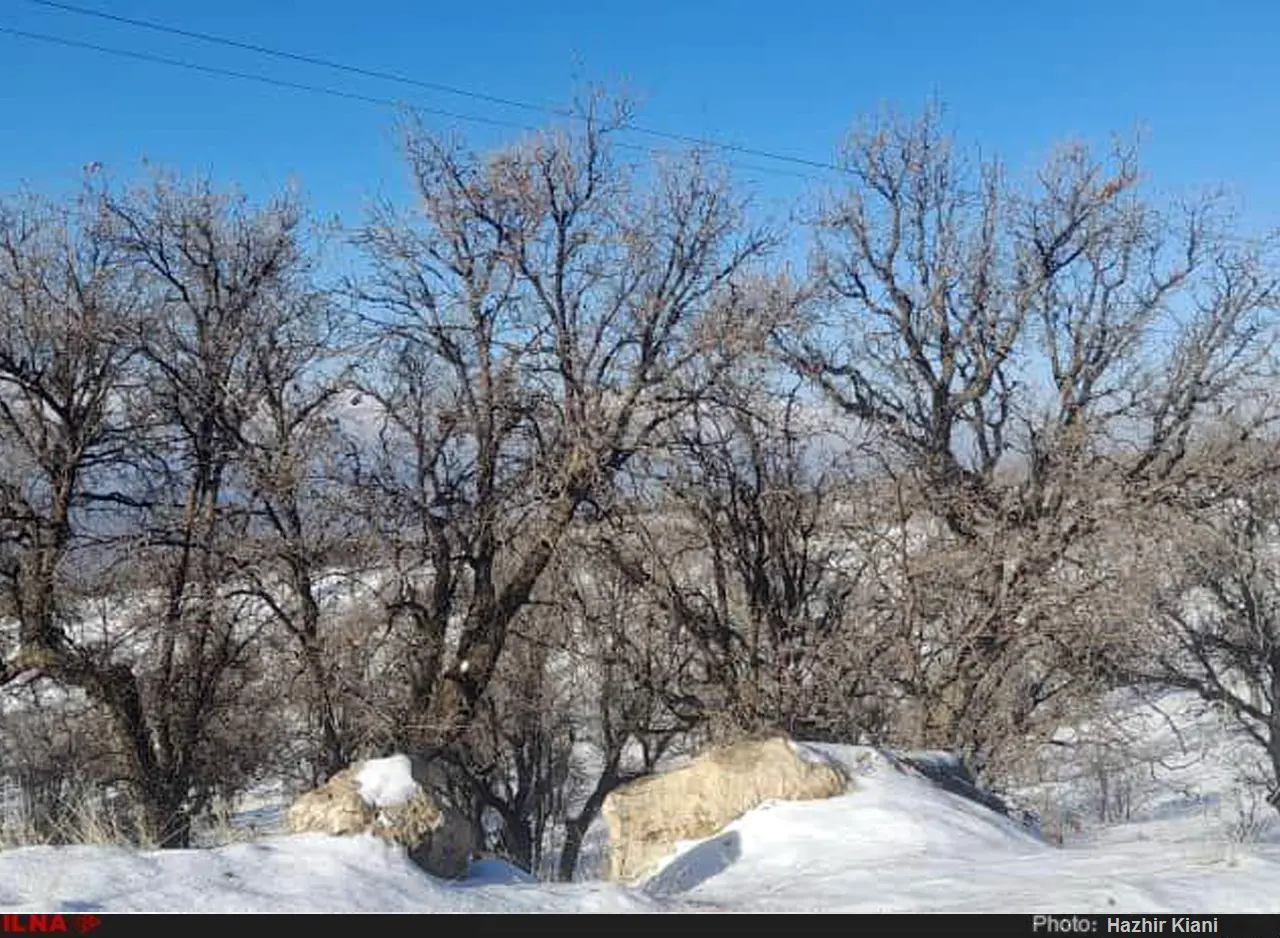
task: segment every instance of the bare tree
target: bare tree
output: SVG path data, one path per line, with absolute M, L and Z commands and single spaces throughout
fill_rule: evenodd
M 482 159 L 415 129 L 408 135 L 408 155 L 422 210 L 414 221 L 384 209 L 366 228 L 361 239 L 374 271 L 359 291 L 393 360 L 382 378 L 365 382 L 383 416 L 383 453 L 401 452 L 409 459 L 397 475 L 387 472 L 387 458 L 374 484 L 413 513 L 413 538 L 396 537 L 392 546 L 415 565 L 396 606 L 411 611 L 423 638 L 418 684 L 427 733 L 440 740 L 468 721 L 497 668 L 510 626 L 529 599 L 581 509 L 606 495 L 615 473 L 656 441 L 659 431 L 712 387 L 746 328 L 752 311 L 736 286 L 767 245 L 764 236 L 742 228 L 739 207 L 697 161 L 660 167 L 644 186 L 613 160 L 608 129 L 589 115 L 584 127 L 541 135 Z M 458 625 L 456 648 L 446 662 L 445 632 L 453 621 Z
M 17 625 L 16 644 L 0 661 L 0 683 L 46 678 L 83 691 L 94 705 L 105 708 L 125 755 L 126 778 L 142 787 L 154 780 L 143 749 L 148 745 L 138 679 L 128 663 L 115 658 L 109 638 L 83 626 L 83 601 L 103 586 L 112 538 L 119 534 L 110 511 L 134 503 L 123 485 L 134 448 L 131 403 L 136 396 L 137 326 L 146 313 L 146 289 L 106 227 L 90 192 L 67 209 L 32 198 L 13 199 L 0 208 L 0 376 L 0 575 L 3 579 L 5 615 Z
M 853 182 L 819 218 L 818 277 L 824 292 L 811 307 L 806 330 L 779 335 L 781 352 L 853 422 L 880 437 L 885 468 L 907 494 L 894 522 L 904 543 L 933 544 L 942 554 L 897 552 L 904 561 L 887 586 L 903 601 L 903 631 L 918 648 L 949 649 L 933 670 L 952 698 L 933 744 L 955 746 L 980 762 L 995 697 L 1008 714 L 1002 736 L 1026 736 L 1030 719 L 1092 652 L 1097 623 L 1073 619 L 1072 605 L 1087 607 L 1088 586 L 1108 587 L 1114 578 L 1088 566 L 1117 512 L 1182 494 L 1239 484 L 1238 472 L 1200 479 L 1205 463 L 1186 459 L 1187 441 L 1216 414 L 1240 414 L 1269 369 L 1274 290 L 1263 251 L 1239 244 L 1212 200 L 1180 211 L 1163 211 L 1138 196 L 1136 157 L 1125 147 L 1098 161 L 1079 145 L 1060 150 L 1025 192 L 1010 185 L 998 164 L 965 162 L 931 110 L 916 123 L 890 119 L 852 135 L 844 160 Z M 1223 452 L 1245 445 L 1275 418 L 1270 405 L 1253 408 Z M 1012 687 L 990 683 L 1001 674 L 1020 674 Z M 916 690 L 937 700 L 943 687 Z
M 498 842 L 502 853 L 527 871 L 539 873 L 552 831 L 563 821 L 566 794 L 577 735 L 573 698 L 574 694 L 562 629 L 537 615 L 525 615 L 520 628 L 514 630 L 495 679 L 479 704 L 477 718 L 466 738 L 469 774 L 483 807 L 499 816 Z
M 1274 477 L 1218 505 L 1212 512 L 1177 513 L 1168 518 L 1164 541 L 1145 549 L 1142 566 L 1155 583 L 1153 611 L 1157 626 L 1140 648 L 1124 659 L 1125 678 L 1144 684 L 1190 691 L 1229 714 L 1241 732 L 1261 749 L 1270 768 L 1271 803 L 1280 811 L 1280 649 L 1280 594 L 1276 587 L 1276 550 L 1280 528 L 1280 502 Z
M 862 563 L 850 542 L 841 504 L 849 452 L 821 427 L 819 409 L 794 385 L 774 390 L 754 370 L 755 387 L 745 385 L 685 418 L 663 476 L 663 494 L 649 514 L 632 522 L 653 527 L 646 537 L 613 540 L 612 560 L 637 585 L 649 590 L 666 617 L 696 644 L 705 686 L 695 695 L 705 716 L 732 734 L 769 728 L 827 738 L 850 732 L 856 736 L 865 679 L 852 637 L 851 599 Z
M 568 636 L 578 742 L 588 747 L 589 759 L 576 752 L 562 810 L 563 837 L 555 873 L 562 882 L 574 879 L 587 835 L 611 791 L 655 771 L 660 760 L 698 729 L 703 715 L 690 710 L 682 690 L 690 648 L 674 633 L 669 620 L 648 593 L 610 562 L 607 538 L 601 530 L 585 530 L 575 537 L 573 551 L 562 567 L 563 579 L 558 579 L 561 601 L 552 607 L 571 625 Z M 615 511 L 611 527 L 632 525 L 635 520 Z
M 129 365 L 137 353 L 130 336 L 140 314 L 138 281 L 110 243 L 91 206 L 81 205 L 69 211 L 30 197 L 0 207 L 0 342 L 0 421 L 5 475 L 0 488 L 7 611 L 19 622 L 18 655 L 8 666 L 8 673 L 57 664 L 71 672 L 87 664 L 63 655 L 69 651 L 59 596 L 67 592 L 60 581 L 71 553 L 86 545 L 84 510 L 113 498 L 94 492 L 110 475 L 124 445 L 121 398 L 128 394 Z
M 244 593 L 262 602 L 292 643 L 306 681 L 305 701 L 317 734 L 313 782 L 328 778 L 348 764 L 357 745 L 344 713 L 344 691 L 338 665 L 341 655 L 330 646 L 338 639 L 323 613 L 323 590 L 343 589 L 343 577 L 356 574 L 357 569 L 334 570 L 339 561 L 351 562 L 363 537 L 348 499 L 348 455 L 355 444 L 346 438 L 338 395 L 350 390 L 348 374 L 352 353 L 348 323 L 329 297 L 302 279 L 294 292 L 272 304 L 247 340 L 245 380 L 254 393 L 255 409 L 233 425 L 236 447 L 234 478 L 243 487 L 254 522 L 248 539 L 233 556 Z
M 116 500 L 137 510 L 118 589 L 134 591 L 141 603 L 135 637 L 87 677 L 95 692 L 110 694 L 154 841 L 164 846 L 186 845 L 192 822 L 212 797 L 225 763 L 233 764 L 245 723 L 233 720 L 235 695 L 261 676 L 250 652 L 263 622 L 247 604 L 226 595 L 236 566 L 231 559 L 248 530 L 249 512 L 242 493 L 234 491 L 231 479 L 241 431 L 258 394 L 251 368 L 251 341 L 272 311 L 286 301 L 304 262 L 297 231 L 301 213 L 287 200 L 256 212 L 241 198 L 222 196 L 203 181 L 186 187 L 160 177 L 150 186 L 123 195 L 104 190 L 99 201 L 112 247 L 128 260 L 127 270 L 140 279 L 148 314 L 132 331 L 142 385 L 133 401 L 131 439 L 142 455 L 132 463 L 127 493 Z

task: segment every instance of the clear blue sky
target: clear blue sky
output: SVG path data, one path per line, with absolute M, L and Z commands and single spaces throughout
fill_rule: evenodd
M 1270 0 L 1068 0 L 924 0 L 868 3 L 855 0 L 791 0 L 781 3 L 676 0 L 434 3 L 399 0 L 180 3 L 149 0 L 78 0 L 82 5 L 503 96 L 555 105 L 584 82 L 624 83 L 645 101 L 638 120 L 649 126 L 828 161 L 850 121 L 886 102 L 916 110 L 930 95 L 941 97 L 960 136 L 1025 167 L 1063 136 L 1103 139 L 1110 132 L 1148 129 L 1147 165 L 1157 185 L 1175 189 L 1225 182 L 1246 201 L 1251 221 L 1280 224 L 1280 4 Z M 0 189 L 23 183 L 45 191 L 72 187 L 83 164 L 101 160 L 117 178 L 133 176 L 142 157 L 184 169 L 201 169 L 258 193 L 296 176 L 317 208 L 354 219 L 366 194 L 399 191 L 402 177 L 390 133 L 394 113 L 378 107 L 129 61 L 0 34 Z M 530 115 L 39 8 L 26 0 L 0 0 L 0 25 L 526 123 Z M 785 175 L 751 173 L 769 202 L 784 200 L 814 183 Z M 498 140 L 503 132 L 463 125 L 478 143 Z

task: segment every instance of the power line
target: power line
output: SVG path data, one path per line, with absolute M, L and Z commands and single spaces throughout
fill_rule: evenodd
M 404 104 L 394 100 L 247 72 L 190 62 L 149 53 L 109 46 L 42 33 L 26 31 L 8 27 L 0 27 L 0 33 L 31 40 L 91 51 L 223 77 L 231 77 L 293 90 L 298 90 L 389 107 L 409 107 L 414 111 L 468 121 L 472 121 L 510 128 L 532 130 L 514 122 L 454 112 L 443 109 Z
M 0 26 L 0 34 L 81 50 L 85 50 L 219 77 L 243 80 L 284 89 L 322 95 L 352 101 L 481 124 L 531 132 L 536 131 L 536 127 L 512 121 L 421 105 L 319 85 L 283 79 L 256 73 L 202 64 L 141 51 L 110 46 L 54 35 Z M 730 163 L 736 168 L 759 172 L 779 174 L 813 180 L 813 175 L 775 167 L 750 166 Z M 620 148 L 652 154 L 656 152 L 651 148 L 617 141 Z
M 26 0 L 32 4 L 63 12 L 117 23 L 290 61 L 329 69 L 526 111 L 543 113 L 561 118 L 580 119 L 580 115 L 564 109 L 499 96 L 446 84 L 418 79 L 390 71 L 366 68 L 322 57 L 282 50 L 245 41 L 168 25 L 163 23 L 124 16 L 53 0 Z M 789 163 L 826 171 L 845 172 L 844 168 L 833 163 L 641 126 L 629 125 L 626 130 L 634 133 L 689 145 Z

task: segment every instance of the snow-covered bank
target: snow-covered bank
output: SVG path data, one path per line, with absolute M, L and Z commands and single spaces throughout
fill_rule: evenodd
M 857 769 L 858 790 L 824 802 L 780 804 L 752 812 L 709 841 L 688 848 L 647 885 L 648 893 L 745 911 L 930 912 L 1044 912 L 1056 909 L 1080 912 L 1280 912 L 1280 844 L 1235 845 L 1206 839 L 1200 819 L 1186 819 L 1183 841 L 1152 840 L 1139 828 L 1113 830 L 1111 837 L 1064 849 L 1046 844 L 1011 821 L 917 777 L 901 773 L 883 759 L 851 747 L 823 747 Z
M 441 882 L 422 873 L 398 850 L 370 837 L 289 836 L 207 850 L 140 852 L 101 847 L 33 847 L 0 853 L 0 910 L 7 912 L 623 912 L 764 911 L 1159 912 L 1172 913 L 1280 912 L 1280 843 L 1235 844 L 1207 835 L 1203 818 L 1192 816 L 1108 828 L 1067 849 L 1049 845 L 1016 823 L 900 767 L 875 751 L 858 747 L 819 747 L 849 768 L 857 786 L 847 795 L 817 802 L 772 804 L 753 811 L 710 839 L 683 847 L 652 880 L 633 890 L 602 883 L 538 884 L 500 861 L 481 860 L 462 883 Z
M 139 852 L 103 847 L 33 847 L 0 853 L 0 910 L 19 913 L 84 912 L 187 912 L 218 913 L 277 912 L 316 913 L 529 912 L 634 912 L 656 908 L 654 900 L 604 884 L 559 887 L 527 884 L 517 871 L 490 860 L 477 865 L 473 879 L 455 884 L 432 879 L 408 861 L 403 852 L 371 836 L 347 837 L 297 835 L 207 850 Z

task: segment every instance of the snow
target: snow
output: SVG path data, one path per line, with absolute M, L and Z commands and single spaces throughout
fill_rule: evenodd
M 1043 813 L 1070 813 L 1093 829 L 1118 824 L 1125 831 L 1145 824 L 1148 836 L 1208 836 L 1218 839 L 1236 837 L 1252 818 L 1265 827 L 1267 821 L 1280 821 L 1280 815 L 1265 804 L 1265 786 L 1257 781 L 1264 773 L 1261 750 L 1244 739 L 1231 721 L 1189 693 L 1166 693 L 1149 700 L 1133 691 L 1114 695 L 1098 718 L 1058 732 L 1056 745 L 1045 748 L 1039 769 L 1040 777 L 1017 793 L 1020 802 L 1036 807 Z
M 930 780 L 918 767 L 954 765 L 945 752 L 890 756 L 867 747 L 808 744 L 804 755 L 839 762 L 855 780 L 847 794 L 822 801 L 763 805 L 705 841 L 681 845 L 654 876 L 632 888 L 598 882 L 542 883 L 498 858 L 479 859 L 463 882 L 437 881 L 412 865 L 401 850 L 370 837 L 276 836 L 214 849 L 148 852 L 94 846 L 32 847 L 0 852 L 0 911 L 7 912 L 717 912 L 1006 912 L 1206 914 L 1233 912 L 1280 912 L 1280 832 L 1261 825 L 1250 839 L 1232 835 L 1228 817 L 1205 806 L 1228 806 L 1235 752 L 1230 739 L 1185 700 L 1170 699 L 1157 722 L 1144 726 L 1147 746 L 1169 767 L 1147 774 L 1124 822 L 1092 823 L 1061 847 L 1047 843 L 1026 827 Z M 404 796 L 412 777 L 407 758 L 377 760 L 360 783 L 379 805 Z M 1090 803 L 1087 774 L 1063 772 L 1038 786 L 1036 796 Z M 1176 741 L 1202 755 L 1177 761 L 1158 747 Z M 1140 720 L 1137 709 L 1122 714 L 1129 729 Z M 1195 772 L 1194 795 L 1185 794 Z
M 435 880 L 419 871 L 400 850 L 370 836 L 336 837 L 296 835 L 206 850 L 138 852 L 106 847 L 33 847 L 0 853 L 0 909 L 7 913 L 162 912 L 233 913 L 262 912 L 298 913 L 513 912 L 626 912 L 647 910 L 653 901 L 601 883 L 588 888 L 544 887 L 523 884 L 517 876 L 502 877 L 492 864 L 481 867 L 479 877 L 456 885 Z
M 518 884 L 530 885 L 538 883 L 536 878 L 512 864 L 498 858 L 483 858 L 472 863 L 469 870 L 468 885 L 495 885 Z
M 1244 846 L 1206 840 L 1196 822 L 1171 825 L 1157 841 L 1139 828 L 1113 829 L 1110 837 L 1067 849 L 1051 846 L 1011 820 L 937 786 L 871 750 L 854 747 L 818 747 L 851 769 L 857 785 L 849 794 L 821 802 L 775 804 L 750 813 L 709 840 L 686 848 L 645 885 L 648 895 L 747 912 L 1046 912 L 1056 909 L 1082 913 L 1280 912 L 1280 844 Z
M 412 766 L 409 758 L 401 753 L 384 758 L 368 760 L 362 766 L 357 776 L 361 796 L 366 803 L 375 808 L 389 808 L 405 804 L 413 798 L 419 787 L 412 774 Z

